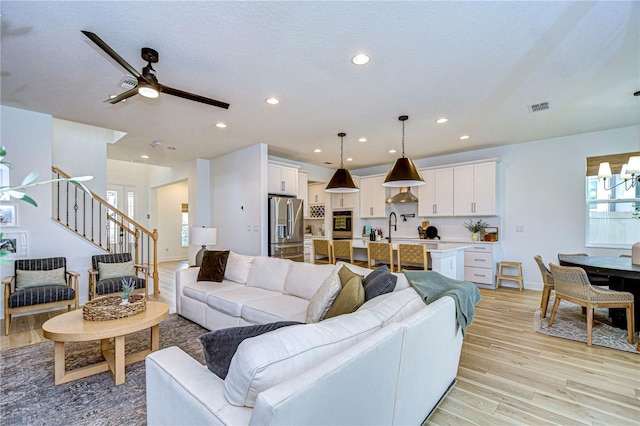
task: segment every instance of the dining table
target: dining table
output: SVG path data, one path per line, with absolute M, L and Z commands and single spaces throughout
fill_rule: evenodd
M 568 266 L 579 267 L 585 270 L 588 275 L 591 274 L 602 276 L 607 276 L 609 280 L 609 288 L 613 290 L 631 292 L 634 296 L 634 307 L 635 329 L 640 329 L 640 265 L 633 265 L 630 257 L 590 256 L 563 256 L 560 260 L 561 266 Z M 626 329 L 626 314 L 625 309 L 610 308 L 610 316 L 612 321 L 612 325 L 617 328 Z

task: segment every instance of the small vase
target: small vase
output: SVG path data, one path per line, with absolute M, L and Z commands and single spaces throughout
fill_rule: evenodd
M 473 232 L 472 235 L 472 241 L 476 242 L 480 240 L 480 233 L 478 232 Z
M 129 304 L 129 300 L 127 299 L 122 299 L 120 304 L 118 305 L 122 306 L 127 305 Z
M 632 254 L 631 263 L 634 265 L 640 265 L 640 242 L 636 242 L 632 247 Z

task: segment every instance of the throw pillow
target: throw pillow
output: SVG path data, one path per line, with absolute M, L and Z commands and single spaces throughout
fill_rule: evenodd
M 204 253 L 201 266 L 198 274 L 197 281 L 207 281 L 222 282 L 225 272 L 229 251 L 212 251 L 206 250 Z
M 380 295 L 391 292 L 396 288 L 397 277 L 390 272 L 386 266 L 382 267 L 368 275 L 364 280 L 363 286 L 365 293 L 365 302 Z M 381 272 L 376 274 L 379 270 Z
M 136 274 L 133 260 L 128 262 L 116 263 L 105 263 L 99 262 L 98 265 L 99 275 L 99 279 L 102 280 L 112 278 L 118 278 L 128 276 L 136 276 Z
M 16 289 L 22 289 L 45 286 L 58 285 L 66 285 L 65 278 L 65 267 L 51 270 L 32 271 L 30 270 L 22 270 L 18 269 L 16 272 Z
M 336 273 L 332 273 L 323 283 L 314 294 L 311 299 L 307 308 L 306 321 L 307 324 L 316 323 L 323 320 L 333 305 L 342 288 L 339 277 Z
M 338 271 L 338 275 L 340 279 L 341 285 L 344 289 L 344 287 L 348 281 L 349 281 L 354 277 L 359 277 L 362 279 L 361 280 L 365 278 L 363 276 L 353 272 L 348 267 L 344 266 Z
M 365 301 L 365 295 L 361 276 L 357 275 L 347 282 L 340 292 L 331 308 L 328 312 L 326 316 L 327 319 L 344 314 L 349 314 L 356 311 Z
M 292 321 L 282 321 L 273 323 L 251 326 L 245 326 L 222 329 L 200 335 L 199 338 L 203 346 L 204 353 L 208 369 L 222 379 L 225 379 L 232 359 L 237 349 L 241 342 L 248 338 L 254 337 L 280 328 L 292 325 L 302 324 L 303 323 Z
M 249 272 L 253 263 L 254 257 L 240 255 L 230 251 L 224 276 L 225 279 L 241 284 L 246 284 Z

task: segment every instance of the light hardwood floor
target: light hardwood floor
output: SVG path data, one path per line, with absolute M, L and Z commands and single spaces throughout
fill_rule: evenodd
M 456 385 L 427 422 L 428 425 L 492 425 L 513 424 L 610 425 L 640 425 L 640 355 L 595 346 L 590 348 L 585 344 L 546 336 L 533 331 L 533 315 L 540 302 L 541 292 L 530 290 L 521 292 L 516 289 L 503 287 L 498 290 L 481 290 L 483 300 L 477 305 L 475 321 L 468 329 L 464 341 Z M 46 319 L 63 311 L 15 318 L 9 338 L 2 337 L 2 350 L 42 341 L 41 325 Z M 154 299 L 165 301 L 175 310 L 173 287 L 175 270 L 187 266 L 186 262 L 165 262 L 160 265 L 160 295 Z

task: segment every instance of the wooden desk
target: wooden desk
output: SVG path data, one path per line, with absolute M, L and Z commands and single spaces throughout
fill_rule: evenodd
M 635 326 L 637 330 L 640 325 L 640 265 L 632 265 L 631 258 L 625 257 L 591 256 L 568 256 L 561 259 L 560 264 L 564 266 L 575 266 L 583 268 L 589 274 L 605 275 L 609 277 L 609 288 L 613 290 L 626 291 L 634 294 L 634 304 Z M 610 313 L 613 325 L 618 328 L 626 329 L 626 315 L 624 309 L 610 309 Z
M 161 302 L 147 301 L 146 311 L 130 317 L 106 321 L 88 321 L 83 319 L 82 308 L 59 315 L 48 320 L 43 325 L 43 336 L 55 342 L 54 353 L 55 384 L 57 385 L 105 371 L 109 371 L 116 385 L 120 385 L 125 382 L 125 365 L 144 360 L 148 354 L 159 349 L 159 323 L 167 318 L 169 310 L 168 305 Z M 101 350 L 105 361 L 70 371 L 66 371 L 65 362 L 65 342 L 91 341 L 92 340 L 101 340 Z M 125 356 L 125 335 L 149 328 L 151 329 L 150 342 L 150 350 L 146 350 Z M 114 349 L 110 350 L 110 338 L 114 338 Z

